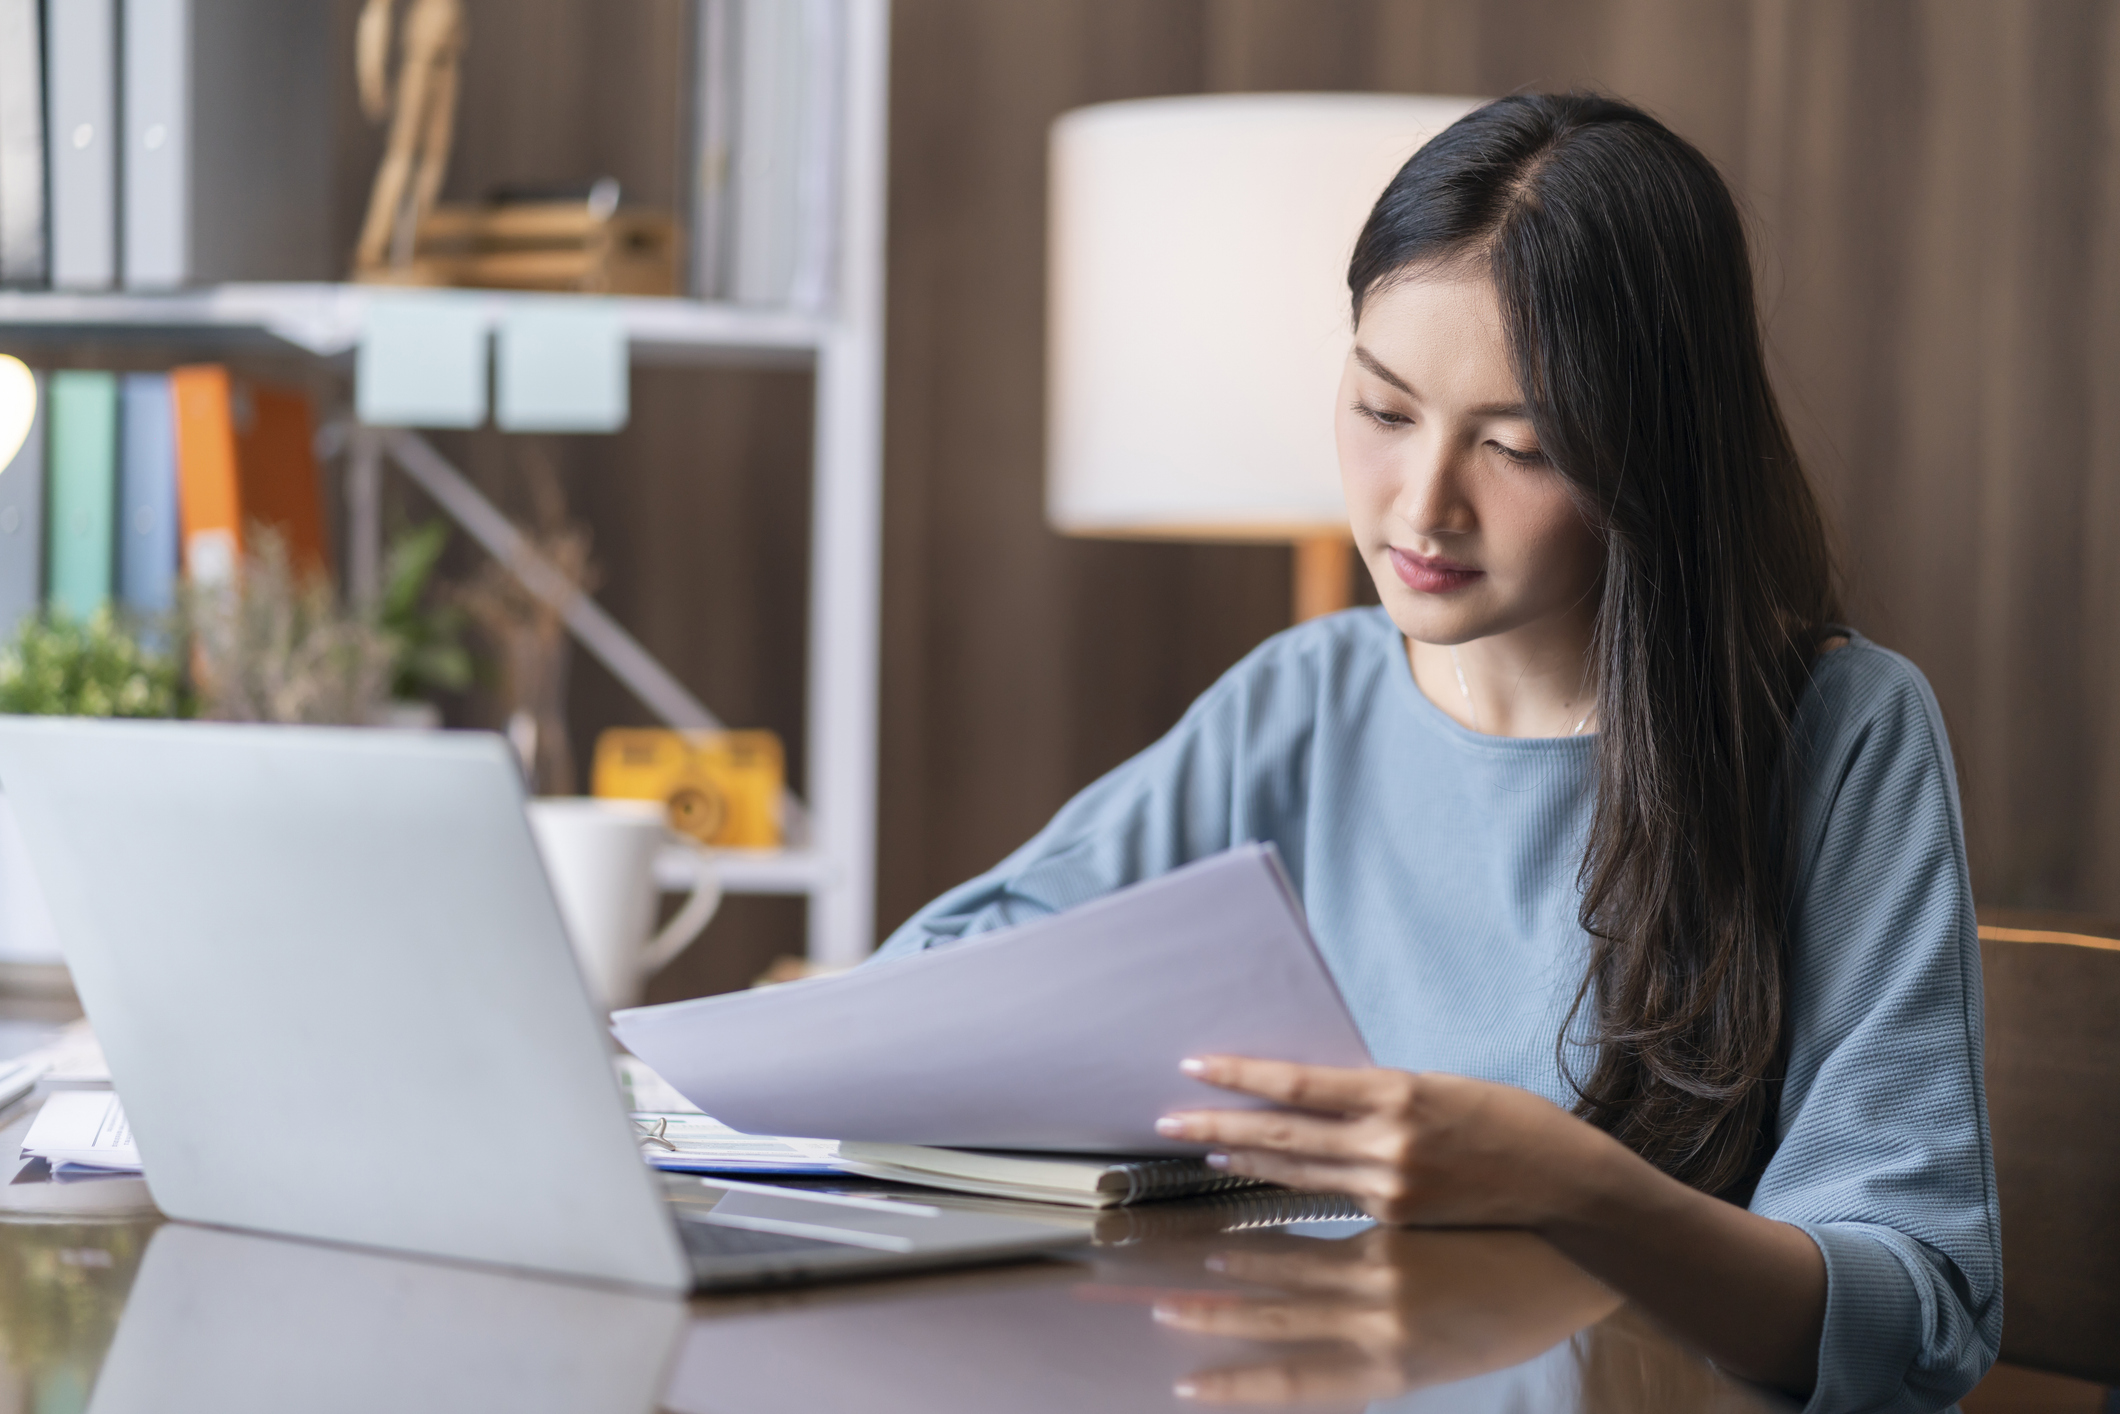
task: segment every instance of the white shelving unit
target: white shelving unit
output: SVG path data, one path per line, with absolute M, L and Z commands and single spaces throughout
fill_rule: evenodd
M 359 346 L 371 303 L 401 291 L 346 283 L 237 283 L 171 293 L 0 291 L 0 326 L 85 333 L 166 334 L 174 337 L 272 340 L 325 359 L 349 355 Z M 636 360 L 669 363 L 811 360 L 827 344 L 837 320 L 823 315 L 675 298 L 614 297 L 604 301 L 620 313 Z M 490 328 L 515 306 L 579 301 L 580 296 L 466 289 L 449 295 L 482 312 Z
M 718 850 L 715 861 L 730 892 L 808 896 L 808 955 L 821 966 L 856 962 L 873 948 L 881 521 L 884 236 L 889 0 L 846 0 L 843 75 L 834 289 L 829 307 L 811 312 L 666 298 L 612 298 L 627 330 L 631 355 L 640 362 L 804 366 L 814 369 L 814 444 L 807 679 L 807 831 L 786 850 Z M 163 294 L 0 292 L 0 334 L 73 342 L 146 338 L 208 347 L 266 341 L 328 359 L 350 355 L 360 343 L 370 303 L 384 290 L 341 284 L 248 283 Z M 518 304 L 583 298 L 499 291 L 459 291 L 494 323 Z M 689 887 L 695 866 L 690 852 L 677 849 L 662 859 L 657 875 L 672 890 Z

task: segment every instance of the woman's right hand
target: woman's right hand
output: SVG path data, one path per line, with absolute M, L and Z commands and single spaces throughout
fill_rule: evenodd
M 1218 1250 L 1206 1260 L 1210 1272 L 1268 1290 L 1166 1292 L 1155 1302 L 1154 1318 L 1171 1329 L 1295 1348 L 1283 1357 L 1200 1371 L 1177 1384 L 1175 1393 L 1204 1404 L 1327 1403 L 1384 1399 L 1412 1387 L 1456 1381 L 1526 1360 L 1611 1313 L 1620 1299 L 1537 1237 L 1524 1232 L 1419 1230 L 1378 1226 L 1347 1239 L 1324 1241 L 1290 1236 Z

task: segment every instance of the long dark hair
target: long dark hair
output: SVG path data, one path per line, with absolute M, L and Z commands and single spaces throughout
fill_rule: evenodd
M 1471 261 L 1493 278 L 1514 363 L 1544 453 L 1566 478 L 1606 547 L 1592 651 L 1597 695 L 1596 795 L 1580 879 L 1590 961 L 1557 1045 L 1581 1114 L 1678 1178 L 1711 1193 L 1744 1197 L 1766 1159 L 1783 1066 L 1787 952 L 1785 764 L 1794 710 L 1822 641 L 1840 617 L 1826 530 L 1767 377 L 1744 229 L 1727 185 L 1704 155 L 1642 111 L 1607 97 L 1529 94 L 1491 102 L 1438 135 L 1405 164 L 1373 208 L 1348 272 L 1356 310 L 1385 283 Z M 1579 1047 L 1595 1052 L 1586 1075 L 1569 1057 Z

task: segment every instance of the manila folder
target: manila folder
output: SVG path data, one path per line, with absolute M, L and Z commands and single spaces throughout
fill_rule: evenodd
M 1345 1067 L 1369 1066 L 1369 1054 L 1312 939 L 1272 846 L 1252 844 L 1230 850 L 1059 914 L 837 975 L 740 993 L 618 1012 L 613 1027 L 622 1043 L 709 1115 L 749 1133 L 960 1147 L 1145 1154 L 1201 1152 L 1204 1146 L 1167 1140 L 1154 1131 L 1157 1117 L 1180 1108 L 1265 1106 L 1184 1076 L 1178 1065 L 1185 1056 L 1221 1053 Z

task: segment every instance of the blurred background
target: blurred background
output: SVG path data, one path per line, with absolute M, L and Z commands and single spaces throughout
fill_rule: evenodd
M 894 19 L 880 916 L 884 927 L 1027 837 L 1067 795 L 1157 736 L 1225 666 L 1286 621 L 1288 557 L 1283 549 L 1104 543 L 1056 538 L 1041 521 L 1044 169 L 1046 125 L 1075 105 L 1163 93 L 1324 90 L 1496 95 L 1522 88 L 1596 87 L 1646 106 L 1716 161 L 1748 210 L 1777 386 L 1840 537 L 1856 626 L 1916 661 L 1936 688 L 1957 755 L 1976 890 L 1983 907 L 2120 913 L 2120 277 L 2120 9 L 2093 1 L 1840 3 L 1834 0 L 1122 0 L 897 0 Z
M 607 732 L 655 724 L 643 697 L 570 640 L 400 459 L 372 507 L 406 589 L 379 629 L 358 586 L 361 439 L 409 426 L 691 694 L 747 737 L 751 804 L 781 800 L 778 772 L 817 808 L 818 838 L 710 838 L 733 881 L 702 941 L 645 980 L 650 1003 L 743 987 L 856 954 L 936 894 L 1000 860 L 1075 792 L 1149 743 L 1317 586 L 1287 545 L 1063 537 L 1048 518 L 1048 145 L 1055 120 L 1088 104 L 1193 94 L 1358 93 L 1490 97 L 1524 89 L 1597 89 L 1647 107 L 1721 167 L 1747 216 L 1776 386 L 1837 535 L 1853 625 L 1925 671 L 1950 730 L 1986 947 L 1988 1082 L 2010 1260 L 2011 1362 L 2096 1378 L 2045 1403 L 1967 1400 L 1967 1409 L 2120 1409 L 2110 1362 L 2113 1158 L 2110 960 L 2120 903 L 2120 3 L 2065 0 L 890 0 L 887 54 L 868 0 L 396 0 L 401 24 L 426 16 L 447 78 L 439 188 L 379 228 L 389 116 L 355 81 L 364 0 L 223 0 L 191 6 L 0 0 L 0 356 L 0 485 L 0 634 L 0 710 L 400 723 L 394 715 L 511 732 L 537 794 L 628 794 L 591 777 Z M 185 199 L 302 207 L 305 249 L 182 274 L 143 294 L 108 267 L 84 280 L 18 264 L 24 162 L 62 163 L 95 146 L 68 120 L 23 137 L 24 91 L 61 71 L 22 36 L 29 23 L 135 11 L 245 16 L 247 64 L 210 71 L 257 99 L 200 165 L 268 174 Z M 169 620 L 49 630 L 24 614 L 59 594 L 60 453 L 98 469 L 95 562 L 69 610 L 140 602 L 130 581 L 133 451 L 158 446 L 161 493 L 182 492 L 194 458 L 176 429 L 187 396 L 215 412 L 247 467 L 249 425 L 277 427 L 271 478 L 301 490 L 306 541 L 238 580 L 260 614 L 364 665 L 340 715 L 253 712 L 195 692 L 212 634 L 172 635 Z M 0 1253 L 0 1408 L 80 1409 L 140 1250 L 39 1210 Z M 77 1012 L 48 922 L 33 937 L 22 845 L 0 799 L 0 1058 L 43 1046 Z M 581 431 L 503 430 L 509 321 L 600 328 L 607 398 L 585 416 L 564 369 L 541 390 Z M 426 311 L 400 357 L 415 394 L 434 391 L 424 340 L 469 307 L 466 416 L 373 415 L 365 366 L 394 302 Z M 658 888 L 671 937 L 693 916 L 660 868 L 693 855 L 649 811 L 633 912 L 611 908 L 599 954 L 628 962 L 599 1002 L 633 1000 Z M 483 246 L 434 279 L 410 268 L 457 238 L 521 219 L 556 220 L 572 275 L 480 274 Z M 42 388 L 51 468 L 13 469 L 9 417 Z M 859 95 L 888 62 L 886 182 L 877 202 Z M 861 297 L 881 247 L 881 505 L 871 506 L 876 309 Z M 161 502 L 155 610 L 180 597 L 174 506 Z M 105 85 L 132 85 L 116 58 L 183 51 L 115 41 L 114 23 L 88 40 Z M 1181 363 L 1160 390 L 1171 420 L 1195 418 L 1214 393 Z M 858 603 L 879 622 L 873 703 L 864 638 L 815 610 Z M 848 572 L 811 557 L 819 523 L 839 516 Z M 866 899 L 870 720 L 876 722 L 873 910 Z M 75 687 L 39 696 L 24 661 L 76 671 Z M 746 206 L 774 217 L 747 271 Z M 301 161 L 261 111 L 313 132 Z M 387 237 L 388 261 L 354 257 L 366 228 Z M 346 571 L 301 588 L 305 553 Z M 714 47 L 730 17 L 767 41 Z M 301 51 L 256 36 L 282 22 L 302 30 Z M 640 241 L 631 267 L 611 254 L 622 229 Z
M 2094 0 L 1013 0 L 896 0 L 891 13 L 877 933 L 1023 841 L 1072 793 L 1157 737 L 1218 674 L 1289 620 L 1291 560 L 1286 547 L 1094 541 L 1059 537 L 1044 519 L 1046 146 L 1053 119 L 1084 104 L 1155 95 L 1296 90 L 1496 95 L 1522 88 L 1597 88 L 1645 105 L 1719 164 L 1748 212 L 1778 389 L 1839 534 L 1855 625 L 1916 661 L 1936 687 L 1957 753 L 1976 888 L 1983 908 L 2120 915 L 2120 566 L 2120 8 Z M 597 598 L 693 691 L 729 722 L 778 732 L 794 788 L 804 788 L 812 379 L 802 368 L 634 365 L 627 425 L 614 435 L 434 432 L 430 440 L 506 510 L 534 521 L 533 485 L 555 486 L 592 547 Z M 632 205 L 681 211 L 691 0 L 464 0 L 469 32 L 443 201 L 609 174 Z M 708 938 L 650 984 L 652 1001 L 740 986 L 804 944 L 799 898 L 730 897 Z M 385 137 L 358 112 L 351 62 L 334 63 L 333 240 L 354 248 Z M 566 693 L 574 760 L 587 763 L 600 730 L 647 721 L 635 699 L 587 655 L 575 654 Z M 342 408 L 346 370 L 261 350 L 228 359 Z M 143 343 L 72 350 L 44 339 L 40 367 L 166 367 L 175 354 Z M 455 724 L 500 725 L 491 687 L 475 685 L 443 702 Z M 431 515 L 418 490 L 394 477 L 386 490 L 393 524 Z M 359 4 L 337 0 L 334 54 L 350 55 Z M 440 572 L 469 579 L 481 557 L 458 535 Z M 1184 373 L 1173 371 L 1171 417 L 1185 417 Z

